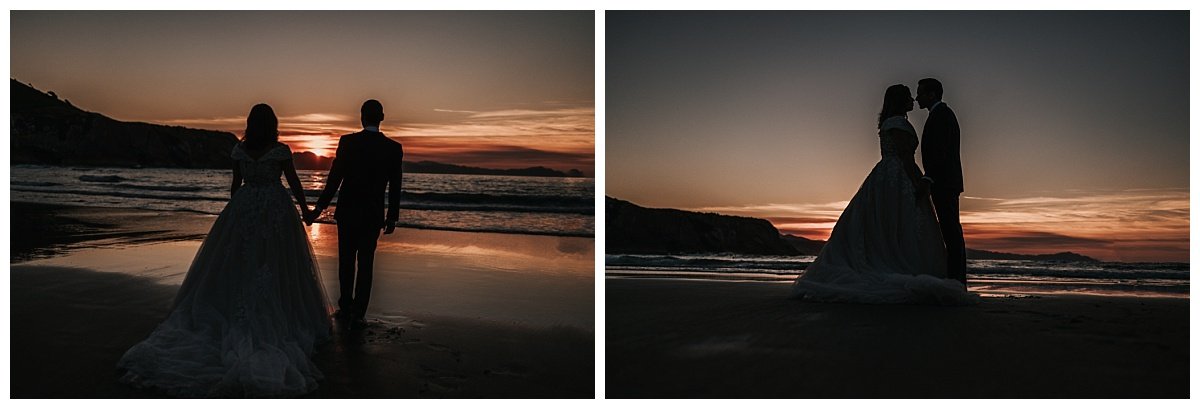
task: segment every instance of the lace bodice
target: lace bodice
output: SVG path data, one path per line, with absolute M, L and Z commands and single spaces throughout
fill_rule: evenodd
M 256 223 L 240 225 L 243 237 L 269 237 L 280 234 L 282 229 L 290 229 L 293 219 L 297 217 L 292 198 L 284 188 L 281 179 L 284 161 L 291 159 L 291 149 L 285 144 L 280 143 L 269 149 L 256 159 L 250 156 L 243 148 L 241 144 L 236 145 L 230 156 L 237 161 L 244 183 L 227 206 L 226 211 L 239 213 L 243 220 L 255 220 Z M 234 206 L 232 202 L 238 202 L 243 205 Z M 289 207 L 291 211 L 281 211 Z
M 915 129 L 904 116 L 895 116 L 885 119 L 879 131 L 880 143 L 881 157 L 887 157 L 892 156 L 904 158 L 912 158 L 919 143 L 918 142 Z M 899 130 L 903 132 L 895 132 L 892 130 Z
M 232 158 L 237 161 L 245 184 L 250 185 L 256 185 L 281 184 L 280 180 L 283 170 L 282 165 L 284 161 L 291 159 L 291 152 L 289 147 L 285 144 L 280 143 L 256 159 L 252 157 L 244 151 L 241 144 L 235 145 L 231 154 Z

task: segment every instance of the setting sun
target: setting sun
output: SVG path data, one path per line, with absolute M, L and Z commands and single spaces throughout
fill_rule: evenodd
M 326 149 L 320 148 L 314 149 L 305 149 L 308 151 L 318 156 L 327 157 L 332 157 L 334 152 Z M 299 151 L 298 147 L 293 147 L 293 151 Z

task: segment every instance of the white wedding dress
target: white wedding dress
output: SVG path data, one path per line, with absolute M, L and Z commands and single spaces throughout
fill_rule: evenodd
M 915 197 L 915 187 L 905 171 L 905 163 L 912 160 L 918 143 L 915 130 L 904 116 L 895 116 L 885 120 L 880 129 L 881 158 L 864 181 L 837 221 L 829 239 L 817 257 L 796 280 L 793 286 L 793 294 L 798 298 L 815 301 L 884 304 L 927 304 L 958 305 L 976 303 L 978 298 L 968 292 L 960 282 L 946 278 L 946 251 L 929 196 Z
M 280 143 L 256 160 L 247 155 L 238 144 L 231 155 L 237 161 L 245 181 L 219 215 L 202 244 L 175 299 L 173 312 L 145 340 L 129 349 L 116 366 L 123 372 L 121 382 L 158 389 L 174 397 L 280 397 L 300 395 L 315 390 L 323 376 L 309 358 L 316 345 L 330 338 L 330 311 L 308 237 L 291 197 L 281 182 L 282 164 L 292 156 L 287 146 Z

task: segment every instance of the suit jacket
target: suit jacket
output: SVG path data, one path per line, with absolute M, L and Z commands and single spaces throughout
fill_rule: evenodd
M 398 221 L 399 204 L 402 182 L 402 168 L 403 152 L 402 145 L 379 132 L 363 131 L 341 136 L 330 170 L 326 185 L 316 205 L 322 208 L 327 207 L 337 192 L 338 202 L 334 217 L 340 225 L 345 224 L 379 229 L 384 226 L 386 221 Z M 385 189 L 387 193 L 387 211 L 384 219 L 384 203 Z
M 932 191 L 946 193 L 963 193 L 963 178 L 960 157 L 960 128 L 954 112 L 944 102 L 931 111 L 923 129 L 921 144 L 922 159 L 925 175 L 933 179 Z

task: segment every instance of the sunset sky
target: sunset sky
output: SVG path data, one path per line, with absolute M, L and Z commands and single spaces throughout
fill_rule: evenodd
M 249 108 L 260 101 L 270 104 L 281 118 L 281 139 L 295 150 L 331 155 L 339 135 L 359 130 L 358 110 L 364 99 L 379 99 L 387 115 L 382 131 L 405 144 L 406 160 L 424 160 L 496 168 L 548 167 L 594 174 L 594 21 L 592 12 L 331 12 L 38 12 L 12 11 L 11 16 L 11 77 L 45 91 L 52 91 L 81 108 L 118 119 L 232 131 L 240 136 Z
M 606 194 L 646 206 L 679 208 L 768 218 L 784 232 L 824 240 L 843 208 L 880 157 L 875 124 L 885 87 L 902 82 L 914 90 L 918 79 L 933 76 L 945 84 L 944 101 L 955 110 L 962 128 L 962 156 L 966 189 L 962 199 L 964 229 L 969 248 L 1024 253 L 1071 251 L 1111 261 L 1187 261 L 1189 248 L 1188 12 L 609 12 L 606 16 Z M 919 131 L 928 113 L 918 109 L 908 115 Z

